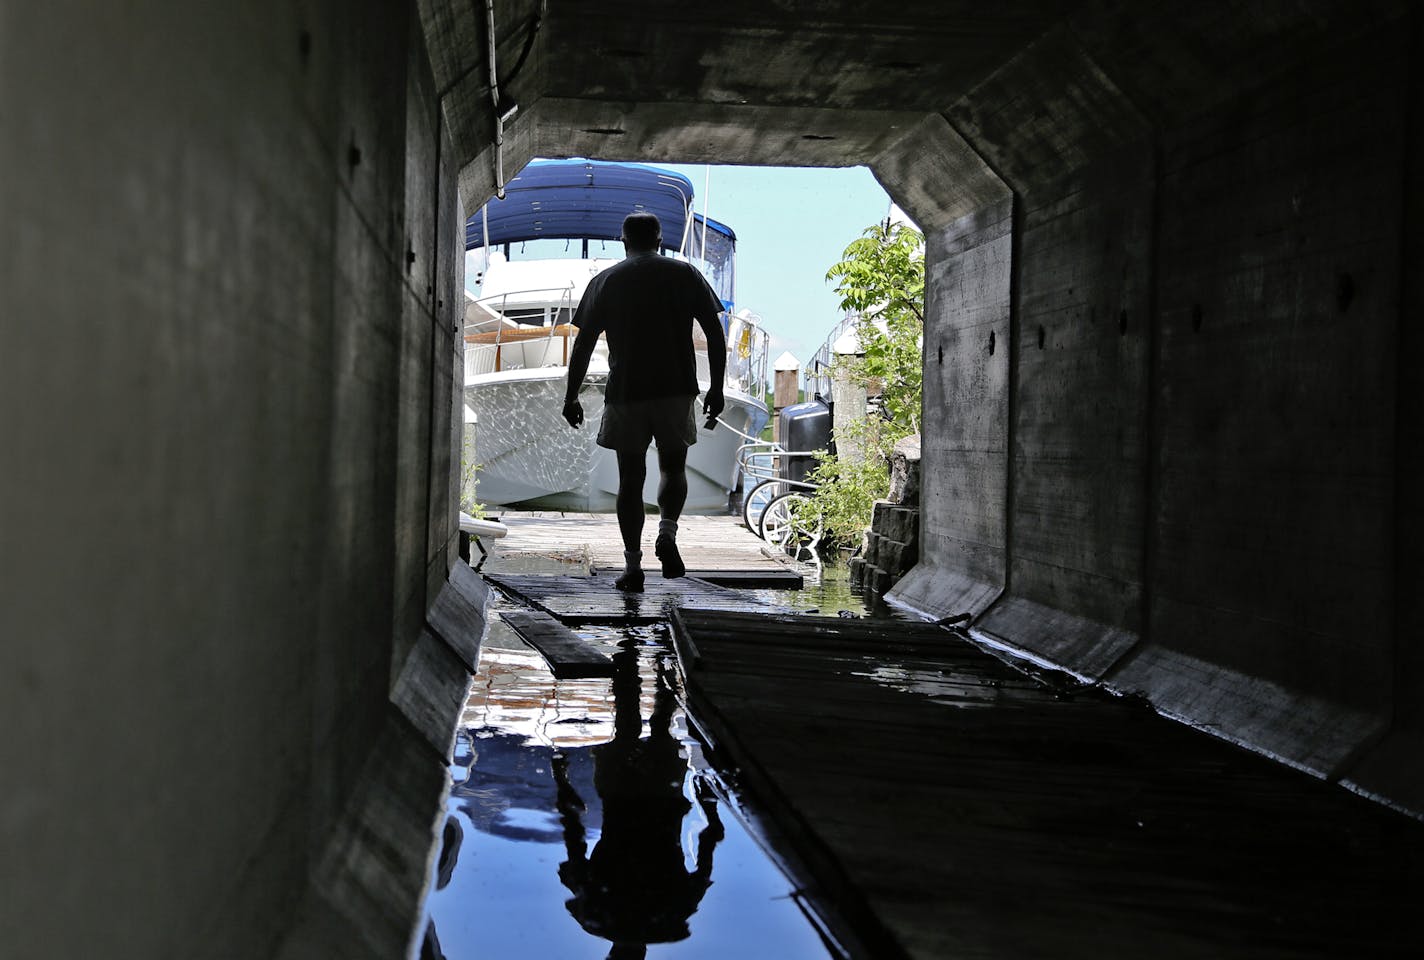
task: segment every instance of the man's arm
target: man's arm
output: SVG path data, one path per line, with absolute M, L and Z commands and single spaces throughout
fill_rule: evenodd
M 576 429 L 582 424 L 584 418 L 578 395 L 599 336 L 598 330 L 592 326 L 580 327 L 570 354 L 563 411 L 564 418 Z
M 572 320 L 579 332 L 570 352 L 562 416 L 575 429 L 579 428 L 584 420 L 583 410 L 578 400 L 578 395 L 602 327 L 597 320 L 595 305 L 598 291 L 601 285 L 597 277 L 587 287 Z
M 693 314 L 706 337 L 709 364 L 710 382 L 704 405 L 704 412 L 707 416 L 709 429 L 717 416 L 723 411 L 725 404 L 723 393 L 727 351 L 725 337 L 720 318 L 722 304 L 700 273 L 693 269 L 703 290 Z
M 556 752 L 550 760 L 556 787 L 556 806 L 559 813 L 568 860 L 559 867 L 560 878 L 574 893 L 579 893 L 586 880 L 587 864 L 587 847 L 586 832 L 580 815 L 586 807 L 569 779 L 567 757 L 561 752 Z

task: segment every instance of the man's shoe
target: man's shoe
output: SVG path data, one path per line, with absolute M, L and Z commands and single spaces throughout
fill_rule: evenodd
M 659 535 L 655 542 L 655 555 L 661 562 L 663 577 L 667 579 L 679 578 L 685 575 L 686 569 L 673 537 Z
M 614 585 L 619 590 L 627 592 L 644 592 L 644 575 L 641 569 L 629 569 L 617 578 Z

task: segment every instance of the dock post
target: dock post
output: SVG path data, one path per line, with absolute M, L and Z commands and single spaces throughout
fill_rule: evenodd
M 787 446 L 781 423 L 781 413 L 783 409 L 799 402 L 798 382 L 799 378 L 799 361 L 787 350 L 777 358 L 774 364 L 774 395 L 773 399 L 774 415 L 773 440 Z
M 859 338 L 852 328 L 832 345 L 832 431 L 835 438 L 837 457 L 849 463 L 860 463 L 865 459 L 864 443 L 841 430 L 842 426 L 864 420 L 869 412 L 866 386 L 852 373 L 855 361 L 864 355 Z

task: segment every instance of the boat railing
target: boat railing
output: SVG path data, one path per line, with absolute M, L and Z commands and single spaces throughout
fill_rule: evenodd
M 569 339 L 576 334 L 576 329 L 569 321 L 573 315 L 573 285 L 561 287 L 537 288 L 506 292 L 475 300 L 467 310 L 464 339 L 466 346 L 466 374 L 567 365 L 569 354 Z M 511 309 L 540 311 L 543 315 L 539 325 L 518 321 L 531 319 L 534 315 L 527 314 L 516 319 L 509 315 Z M 470 320 L 471 308 L 476 314 L 476 319 Z
M 817 395 L 829 398 L 831 391 L 831 382 L 834 363 L 833 345 L 849 330 L 853 329 L 860 320 L 859 313 L 847 312 L 843 318 L 833 326 L 830 333 L 813 356 L 806 364 L 803 372 L 804 388 L 807 398 Z
M 773 480 L 785 485 L 789 489 L 794 488 L 812 490 L 817 489 L 817 484 L 807 481 L 787 478 L 788 467 L 792 461 L 804 458 L 810 462 L 825 451 L 805 451 L 789 450 L 774 441 L 757 440 L 740 445 L 737 450 L 737 457 L 748 489 L 762 481 Z
M 730 314 L 728 320 L 726 382 L 747 395 L 762 401 L 769 388 L 768 366 L 769 362 L 769 336 L 752 318 Z M 697 334 L 700 341 L 700 330 Z
M 577 337 L 577 329 L 570 323 L 575 309 L 573 285 L 563 287 L 533 288 L 502 293 L 472 301 L 467 309 L 464 339 L 466 346 L 466 375 L 568 365 L 571 339 Z M 727 340 L 726 385 L 760 401 L 764 398 L 769 386 L 769 337 L 753 317 L 727 314 Z M 698 379 L 705 381 L 711 379 L 704 333 L 694 325 L 693 329 Z M 601 342 L 594 356 L 607 349 Z M 529 322 L 537 316 L 541 324 Z

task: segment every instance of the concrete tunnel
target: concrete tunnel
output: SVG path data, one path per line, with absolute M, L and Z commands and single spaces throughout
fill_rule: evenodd
M 456 556 L 462 220 L 533 156 L 812 166 L 865 165 L 927 232 L 923 556 L 896 596 L 929 617 L 970 612 L 977 634 L 1151 702 L 1158 710 L 1419 817 L 1424 814 L 1424 492 L 1421 401 L 1424 17 L 1414 3 L 1305 0 L 1253 4 L 1022 0 L 673 5 L 632 2 L 247 3 L 214 8 L 154 1 L 10 5 L 0 12 L 0 200 L 5 430 L 0 935 L 8 956 L 394 956 L 409 943 L 445 779 L 443 757 L 472 663 L 460 637 L 481 628 L 482 588 Z

